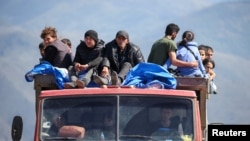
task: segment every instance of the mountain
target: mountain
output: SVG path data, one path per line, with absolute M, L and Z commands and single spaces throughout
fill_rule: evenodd
M 197 39 L 201 44 L 205 43 L 206 44 L 212 44 L 216 51 L 222 52 L 224 53 L 238 55 L 246 59 L 250 59 L 249 57 L 250 50 L 244 49 L 249 38 L 248 39 L 250 28 L 249 24 L 250 18 L 250 14 L 249 16 L 248 11 L 250 4 L 247 0 L 243 2 L 233 2 L 221 3 L 207 8 L 199 11 L 189 16 L 183 17 L 178 20 L 182 28 L 188 29 L 192 28 L 196 34 Z M 232 48 L 234 50 L 232 53 Z
M 185 30 L 190 30 L 195 32 L 195 40 L 200 44 L 204 44 L 213 47 L 214 51 L 215 66 L 216 75 L 215 82 L 219 91 L 218 95 L 211 95 L 208 101 L 208 118 L 209 122 L 222 122 L 228 124 L 249 124 L 249 120 L 250 114 L 247 110 L 250 106 L 249 102 L 250 98 L 248 90 L 249 84 L 248 66 L 250 66 L 249 57 L 250 50 L 247 47 L 248 42 L 250 35 L 250 16 L 247 11 L 250 7 L 250 2 L 246 1 L 241 2 L 231 2 L 221 3 L 196 12 L 188 16 L 182 17 L 177 20 L 183 32 Z

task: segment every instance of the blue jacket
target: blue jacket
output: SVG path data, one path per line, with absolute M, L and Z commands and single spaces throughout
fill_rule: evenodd
M 147 63 L 141 62 L 131 69 L 127 75 L 122 85 L 132 85 L 139 88 L 146 88 L 155 87 L 163 89 L 175 89 L 177 85 L 177 81 L 166 69 L 159 65 L 152 63 Z
M 180 60 L 187 62 L 191 62 L 196 60 L 196 57 L 199 65 L 199 67 L 198 68 L 194 67 L 177 67 L 178 72 L 179 70 L 180 75 L 185 76 L 192 76 L 199 75 L 203 77 L 205 77 L 206 74 L 205 69 L 202 63 L 201 57 L 198 48 L 198 44 L 195 42 L 189 42 L 185 45 L 189 48 L 194 52 L 195 56 L 194 58 L 194 56 L 186 47 L 182 46 L 178 46 L 177 53 L 176 51 L 177 59 Z

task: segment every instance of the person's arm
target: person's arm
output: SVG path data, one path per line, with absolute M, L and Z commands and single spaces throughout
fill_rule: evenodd
M 63 126 L 59 129 L 58 136 L 61 137 L 75 137 L 80 139 L 84 138 L 85 132 L 85 128 L 83 127 L 73 125 L 69 125 L 67 126 Z
M 188 62 L 182 61 L 177 59 L 176 54 L 174 51 L 170 51 L 172 52 L 169 52 L 169 57 L 171 61 L 171 64 L 178 67 L 198 67 L 198 62 L 196 60 L 192 62 Z
M 94 59 L 89 62 L 88 65 L 90 67 L 97 67 L 97 66 L 101 64 L 99 63 L 101 63 L 103 59 L 103 54 L 102 56 L 103 50 L 103 48 L 99 48 L 99 49 L 94 50 L 98 52 L 98 56 Z
M 209 79 L 212 80 L 215 78 L 216 74 L 211 68 L 209 71 L 209 75 L 210 75 Z
M 145 62 L 144 57 L 139 47 L 136 51 L 133 59 L 134 59 L 134 64 L 135 62 L 134 66 L 135 65 L 141 62 Z

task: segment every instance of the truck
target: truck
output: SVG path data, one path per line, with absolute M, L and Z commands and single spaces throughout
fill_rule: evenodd
M 53 75 L 36 75 L 34 78 L 34 88 L 36 95 L 36 120 L 34 136 L 34 141 L 50 141 L 59 140 L 63 141 L 67 140 L 94 141 L 162 141 L 203 141 L 207 140 L 207 116 L 206 103 L 209 98 L 209 79 L 198 77 L 175 77 L 177 81 L 177 89 L 138 88 L 131 86 L 122 86 L 92 87 L 81 89 L 58 89 Z M 22 116 L 15 116 L 13 119 L 12 129 L 11 133 L 13 141 L 20 141 L 22 134 Z M 164 117 L 161 110 L 165 107 L 171 108 L 171 117 L 169 117 L 169 124 L 173 127 L 158 127 L 162 117 Z

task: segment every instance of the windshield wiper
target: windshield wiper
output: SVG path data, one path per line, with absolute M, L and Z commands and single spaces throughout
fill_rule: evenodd
M 122 141 L 124 140 L 125 141 L 125 140 L 132 141 L 143 141 L 141 140 L 146 141 L 158 141 L 149 136 L 135 135 L 122 135 L 118 138 Z

